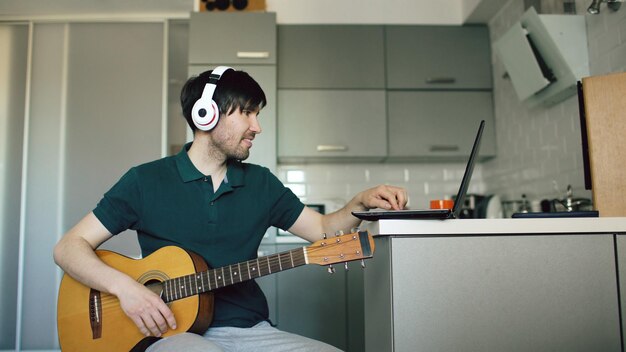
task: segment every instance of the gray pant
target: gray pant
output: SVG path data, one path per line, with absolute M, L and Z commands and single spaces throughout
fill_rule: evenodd
M 276 329 L 266 322 L 262 322 L 251 328 L 242 328 L 226 327 L 210 328 L 203 336 L 190 333 L 183 333 L 163 339 L 152 345 L 146 352 L 182 351 L 189 352 L 239 352 L 258 351 L 277 352 L 281 351 L 324 352 L 339 352 L 340 350 L 328 344 L 301 336 Z

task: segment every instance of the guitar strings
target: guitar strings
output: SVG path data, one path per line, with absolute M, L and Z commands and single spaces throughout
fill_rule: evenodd
M 246 261 L 238 264 L 256 264 L 261 275 L 257 276 L 253 276 L 248 272 L 248 278 L 238 281 L 232 277 L 228 280 L 224 276 L 216 287 L 209 290 L 211 290 L 237 283 L 268 275 L 283 270 L 282 267 L 283 262 L 281 256 L 289 253 L 304 257 L 304 255 L 297 252 L 304 248 L 298 248 L 293 250 L 279 253 L 259 258 Z M 324 246 L 312 246 L 306 247 L 306 252 L 309 257 L 322 257 L 327 256 L 329 247 L 337 246 L 346 242 L 337 242 L 333 241 L 328 243 Z M 102 292 L 101 297 L 101 304 L 102 310 L 119 309 L 120 305 L 119 299 L 114 295 Z M 219 275 L 218 270 L 222 270 L 222 268 L 217 268 L 199 273 L 195 273 L 179 277 L 178 279 L 194 276 L 198 274 L 203 274 L 210 278 L 209 272 L 213 272 L 214 275 Z M 291 257 L 289 263 L 292 264 L 289 268 L 293 268 L 305 264 L 302 258 L 295 258 Z M 232 268 L 237 267 L 237 263 L 229 265 L 223 267 L 224 269 L 228 267 Z M 185 295 L 187 297 L 195 294 Z M 237 272 L 241 272 L 238 267 Z M 184 283 L 187 280 L 182 279 Z M 237 277 L 241 278 L 241 274 Z M 194 289 L 190 288 L 191 292 Z

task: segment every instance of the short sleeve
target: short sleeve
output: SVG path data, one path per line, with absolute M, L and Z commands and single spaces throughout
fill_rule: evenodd
M 269 188 L 271 196 L 272 204 L 270 204 L 270 221 L 271 225 L 279 228 L 285 230 L 289 229 L 295 222 L 303 210 L 305 206 L 295 194 L 289 188 L 285 187 L 277 177 L 270 172 L 268 172 Z
M 116 235 L 128 229 L 136 229 L 139 219 L 141 199 L 138 176 L 135 168 L 132 168 L 125 174 L 120 179 L 110 190 L 106 192 L 93 211 L 95 215 L 106 228 L 114 235 Z

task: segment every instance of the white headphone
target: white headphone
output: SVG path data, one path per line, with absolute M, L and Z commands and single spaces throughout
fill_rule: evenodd
M 230 67 L 224 66 L 219 66 L 213 70 L 209 77 L 209 81 L 205 86 L 201 97 L 194 103 L 191 114 L 194 125 L 200 130 L 205 131 L 209 131 L 215 127 L 219 120 L 220 113 L 217 104 L 213 99 L 213 95 L 215 91 L 217 83 L 225 71 L 234 70 Z

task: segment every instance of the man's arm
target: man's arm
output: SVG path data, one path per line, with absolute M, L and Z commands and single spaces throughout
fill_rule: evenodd
M 399 187 L 384 185 L 366 190 L 359 193 L 353 198 L 344 207 L 333 213 L 322 215 L 306 206 L 296 221 L 288 231 L 311 242 L 321 239 L 323 234 L 334 235 L 336 231 L 342 231 L 347 232 L 360 224 L 360 220 L 351 214 L 352 211 L 360 211 L 374 208 L 393 209 L 395 210 L 404 209 L 408 200 L 406 190 Z
M 167 325 L 175 329 L 175 320 L 173 314 L 160 297 L 129 276 L 107 265 L 98 258 L 94 251 L 97 247 L 112 236 L 112 235 L 93 213 L 89 213 L 64 235 L 54 248 L 54 260 L 66 273 L 87 286 L 117 296 L 124 311 L 133 321 L 144 335 L 150 335 L 159 336 L 167 330 Z

